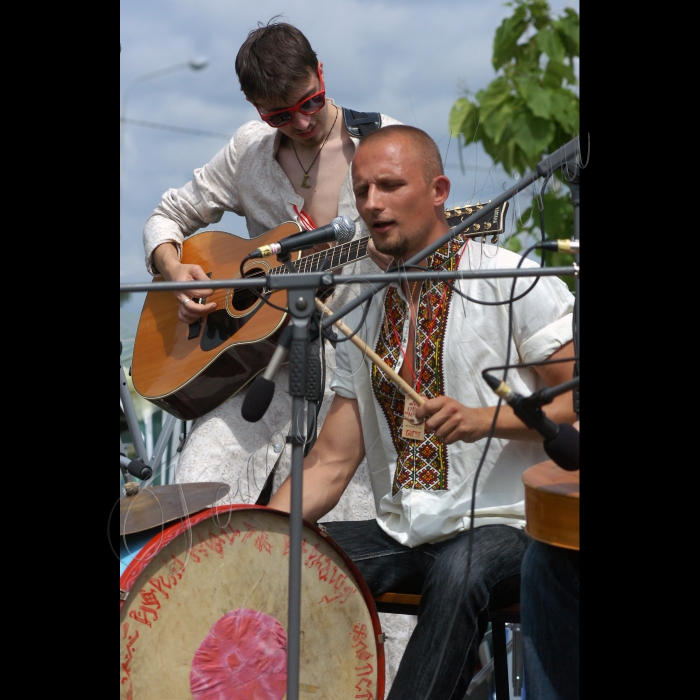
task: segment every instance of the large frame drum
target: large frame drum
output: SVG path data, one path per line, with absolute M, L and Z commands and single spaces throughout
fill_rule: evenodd
M 208 509 L 158 531 L 146 544 L 134 537 L 123 540 L 120 615 L 120 698 L 131 700 L 282 700 L 286 693 L 289 550 L 289 515 L 261 506 L 234 505 Z M 320 528 L 305 522 L 302 533 L 301 619 L 299 678 L 299 699 L 315 700 L 384 699 L 384 650 L 379 619 L 369 590 L 351 560 Z

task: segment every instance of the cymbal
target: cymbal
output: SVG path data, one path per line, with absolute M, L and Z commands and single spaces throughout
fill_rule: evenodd
M 200 482 L 154 486 L 150 486 L 141 489 L 133 496 L 124 495 L 120 497 L 120 536 L 126 535 L 156 527 L 195 513 L 211 505 L 228 494 L 230 488 L 228 484 L 221 482 Z

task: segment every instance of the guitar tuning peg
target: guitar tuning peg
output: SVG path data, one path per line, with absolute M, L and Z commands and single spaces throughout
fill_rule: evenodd
M 491 243 L 493 244 L 497 243 L 499 238 L 497 233 L 491 239 Z

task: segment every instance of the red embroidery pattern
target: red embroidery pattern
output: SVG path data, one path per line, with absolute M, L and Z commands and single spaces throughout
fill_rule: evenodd
M 372 366 L 372 384 L 374 393 L 387 421 L 397 456 L 397 461 L 392 487 L 392 496 L 402 489 L 431 490 L 447 490 L 449 486 L 449 467 L 446 445 L 427 429 L 422 443 L 401 437 L 404 406 L 404 397 L 376 364 Z M 443 355 L 445 334 L 452 291 L 444 282 L 430 282 L 427 289 L 421 294 L 416 329 L 416 354 L 423 359 L 416 380 L 421 389 L 421 393 L 430 398 L 444 394 Z M 392 369 L 396 368 L 401 351 L 394 329 L 402 329 L 407 316 L 407 307 L 399 295 L 396 287 L 392 286 L 384 297 L 384 314 L 389 323 L 383 323 L 377 342 L 375 351 Z M 457 256 L 466 239 L 458 235 L 427 259 L 429 269 L 454 270 L 458 264 Z

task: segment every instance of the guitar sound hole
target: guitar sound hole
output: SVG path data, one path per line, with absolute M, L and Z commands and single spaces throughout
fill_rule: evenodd
M 242 312 L 247 310 L 261 300 L 259 298 L 252 289 L 241 288 L 243 289 L 235 289 L 231 303 L 232 308 L 238 312 Z M 245 272 L 245 278 L 256 278 L 265 276 L 259 268 L 253 268 Z M 258 293 L 265 293 L 265 288 L 255 288 Z

